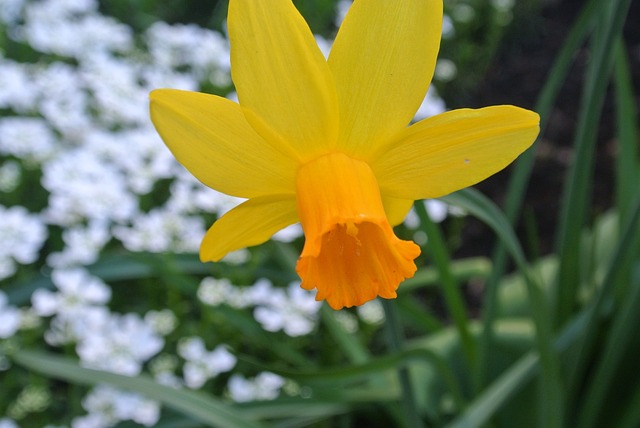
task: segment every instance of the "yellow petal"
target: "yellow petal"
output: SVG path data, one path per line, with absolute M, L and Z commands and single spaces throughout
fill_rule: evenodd
M 534 112 L 512 106 L 494 106 L 476 110 L 468 109 L 455 110 L 423 120 L 409 127 L 394 140 L 377 152 L 371 162 L 371 166 L 378 180 L 382 193 L 399 198 L 418 199 L 439 197 L 472 185 L 503 169 L 532 144 L 539 132 L 539 116 Z
M 306 289 L 317 289 L 316 300 L 325 300 L 334 309 L 362 304 L 377 297 L 390 298 L 396 297 L 396 289 L 401 281 L 414 275 L 416 267 L 413 261 L 420 253 L 420 248 L 412 242 L 400 240 L 395 236 L 386 216 L 375 177 L 366 163 L 349 157 L 341 153 L 330 153 L 300 167 L 297 178 L 297 199 L 298 213 L 305 235 L 305 244 L 296 269 L 302 280 L 301 286 Z
M 337 85 L 340 117 L 339 146 L 348 153 L 364 158 L 373 148 L 398 132 L 408 124 L 423 101 L 433 74 L 441 37 L 442 15 L 442 0 L 356 0 L 351 7 L 339 31 L 328 60 Z
M 413 206 L 414 200 L 410 199 L 401 199 L 389 197 L 383 194 L 382 197 L 382 201 L 384 206 L 384 210 L 391 225 L 395 226 L 403 222 L 408 213 Z
M 266 241 L 276 232 L 298 221 L 295 198 L 287 195 L 279 195 L 277 196 L 269 196 L 250 199 L 231 210 L 216 221 L 206 234 L 202 242 L 200 250 L 200 260 L 205 261 L 219 261 L 228 253 L 239 249 L 260 244 Z
M 164 89 L 153 91 L 150 96 L 151 101 L 150 108 L 152 120 L 158 132 L 178 161 L 184 165 L 193 175 L 209 187 L 233 196 L 249 198 L 261 195 L 291 193 L 295 191 L 294 177 L 297 164 L 286 152 L 286 147 L 273 147 L 258 135 L 246 120 L 239 105 L 221 97 L 199 93 L 175 90 Z
M 327 64 L 309 28 L 290 0 L 230 0 L 228 23 L 231 48 L 231 65 L 232 75 L 241 105 L 253 111 L 278 134 L 295 147 L 307 158 L 334 143 L 337 132 L 337 123 L 335 86 Z M 250 122 L 254 119 L 250 116 L 246 116 Z

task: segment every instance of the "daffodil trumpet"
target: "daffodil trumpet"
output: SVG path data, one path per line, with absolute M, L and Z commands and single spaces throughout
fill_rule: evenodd
M 227 194 L 248 199 L 217 220 L 203 238 L 199 257 L 204 261 L 218 261 L 231 251 L 262 243 L 282 228 L 300 221 L 305 234 L 305 244 L 296 269 L 306 290 L 317 289 L 317 300 L 325 300 L 334 309 L 362 304 L 377 297 L 393 298 L 401 281 L 414 275 L 420 248 L 412 242 L 398 239 L 391 227 L 402 222 L 414 200 L 439 197 L 476 183 L 503 169 L 532 144 L 539 131 L 539 116 L 534 112 L 508 105 L 450 111 L 410 125 L 411 120 L 423 100 L 431 80 L 440 43 L 443 0 L 355 0 L 339 30 L 328 60 L 323 57 L 307 24 L 289 0 L 230 0 L 228 21 L 232 76 L 238 94 L 239 104 L 214 95 L 168 89 L 151 92 L 151 117 L 155 127 L 176 158 L 205 185 Z

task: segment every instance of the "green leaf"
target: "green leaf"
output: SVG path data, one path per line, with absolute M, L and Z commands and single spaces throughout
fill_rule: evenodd
M 235 408 L 222 402 L 214 397 L 198 392 L 176 389 L 159 384 L 147 376 L 130 377 L 81 367 L 73 360 L 48 353 L 24 350 L 20 350 L 9 356 L 16 363 L 33 371 L 55 378 L 78 384 L 92 385 L 104 383 L 139 393 L 150 399 L 156 400 L 171 408 L 192 418 L 216 427 L 225 428 L 257 428 L 261 426 L 258 422 L 251 420 Z
M 588 67 L 574 143 L 575 155 L 567 177 L 559 220 L 559 228 L 556 252 L 561 255 L 557 281 L 557 311 L 556 324 L 561 325 L 568 319 L 575 309 L 579 284 L 581 264 L 580 259 L 580 240 L 582 231 L 586 223 L 591 189 L 596 137 L 599 121 L 614 60 L 615 43 L 621 33 L 631 0 L 613 0 L 609 2 L 601 2 L 601 17 L 597 20 L 598 28 L 594 38 L 592 55 Z
M 545 420 L 540 424 L 548 427 L 559 426 L 563 419 L 563 403 L 564 403 L 559 361 L 552 348 L 552 332 L 550 310 L 539 283 L 530 270 L 518 240 L 508 220 L 492 201 L 470 187 L 442 198 L 447 203 L 463 208 L 489 225 L 503 242 L 513 258 L 525 280 L 536 327 L 536 342 L 542 365 L 542 392 L 546 405 L 542 407 L 543 413 L 541 420 Z

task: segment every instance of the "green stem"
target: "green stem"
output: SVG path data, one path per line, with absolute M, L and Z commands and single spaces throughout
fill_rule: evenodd
M 406 365 L 398 366 L 398 378 L 400 383 L 402 402 L 406 419 L 406 426 L 413 428 L 420 428 L 424 426 L 419 414 L 411 382 L 409 370 Z M 395 305 L 395 301 L 381 299 L 382 304 L 385 312 L 386 318 L 385 327 L 386 325 L 387 340 L 390 353 L 394 354 L 402 351 L 404 335 L 397 311 Z
M 439 228 L 431 219 L 422 201 L 418 201 L 414 204 L 414 208 L 420 220 L 421 225 L 428 238 L 428 247 L 431 253 L 431 256 L 438 271 L 446 306 L 453 320 L 460 337 L 461 342 L 466 361 L 471 373 L 474 372 L 476 349 L 475 343 L 469 330 L 469 321 L 458 285 L 452 273 L 450 258 L 441 232 Z

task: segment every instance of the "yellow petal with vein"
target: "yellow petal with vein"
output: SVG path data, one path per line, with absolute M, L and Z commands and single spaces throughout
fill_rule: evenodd
M 382 193 L 393 197 L 411 199 L 436 198 L 472 185 L 502 170 L 533 143 L 539 133 L 539 117 L 535 112 L 507 105 L 489 107 L 476 110 L 470 109 L 455 110 L 423 120 L 409 127 L 394 140 L 378 151 L 371 162 L 371 166 L 378 180 Z
M 442 0 L 366 0 L 356 0 L 351 7 L 339 31 L 328 61 L 337 85 L 340 117 L 339 146 L 348 153 L 363 158 L 374 148 L 401 130 L 409 123 L 425 97 L 434 69 L 440 43 L 442 22 Z
M 276 232 L 298 221 L 295 197 L 284 195 L 277 195 L 250 199 L 225 214 L 213 224 L 206 234 L 202 242 L 200 250 L 200 260 L 205 261 L 219 261 L 228 253 L 243 248 L 260 244 L 266 241 Z
M 335 85 L 325 59 L 317 45 L 309 28 L 290 0 L 230 0 L 228 21 L 231 50 L 231 65 L 232 75 L 241 105 L 253 111 L 269 124 L 270 128 L 300 151 L 301 157 L 308 158 L 335 142 L 338 123 Z M 248 121 L 252 121 L 252 116 L 247 116 Z
M 294 179 L 297 166 L 295 162 L 286 152 L 287 147 L 274 147 L 258 135 L 246 120 L 241 108 L 238 104 L 223 98 L 207 94 L 176 90 L 162 89 L 151 92 L 150 108 L 152 121 L 161 137 L 177 159 L 181 163 L 198 179 L 210 187 L 230 195 L 247 198 L 264 195 L 280 193 L 293 193 L 295 189 Z

